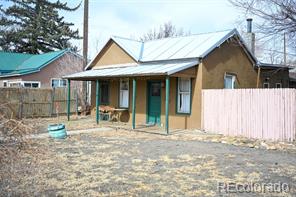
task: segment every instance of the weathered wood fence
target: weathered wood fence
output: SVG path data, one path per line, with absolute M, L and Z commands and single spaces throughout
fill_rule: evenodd
M 242 136 L 250 138 L 265 139 L 276 141 L 292 141 L 296 139 L 296 89 L 243 89 L 227 90 L 203 90 L 202 95 L 203 101 L 203 108 L 202 117 L 203 129 L 206 131 L 233 136 Z
M 55 116 L 58 114 L 63 114 L 67 113 L 67 88 L 54 88 L 56 89 L 50 88 L 0 88 L 0 104 L 5 104 L 10 109 L 8 113 L 12 112 L 11 116 L 14 118 L 23 118 L 46 117 L 50 117 Z M 70 108 L 71 113 L 76 112 L 77 108 L 78 102 L 76 91 L 72 90 L 71 93 L 71 110 Z

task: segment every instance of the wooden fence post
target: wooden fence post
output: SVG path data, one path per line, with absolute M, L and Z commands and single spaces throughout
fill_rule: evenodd
M 50 117 L 54 116 L 53 115 L 54 107 L 54 101 L 55 93 L 55 89 L 54 86 L 51 90 L 51 94 L 50 109 Z
M 70 120 L 70 109 L 71 103 L 70 105 L 71 101 L 71 81 L 72 80 L 68 79 L 68 85 L 67 89 L 68 87 L 67 102 L 67 118 L 69 122 Z
M 19 119 L 22 119 L 23 117 L 23 91 L 22 93 L 23 89 L 21 87 L 19 90 L 19 95 L 20 93 L 19 98 Z
M 75 98 L 76 104 L 76 114 L 78 117 L 78 92 L 76 88 L 75 91 L 75 95 L 76 93 L 75 97 L 77 98 Z

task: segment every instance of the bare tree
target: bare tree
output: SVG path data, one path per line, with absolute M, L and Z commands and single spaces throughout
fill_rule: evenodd
M 262 23 L 258 25 L 258 29 L 263 33 L 268 36 L 283 35 L 283 33 L 286 33 L 290 41 L 290 46 L 295 46 L 296 40 L 296 0 L 229 0 L 234 6 L 243 10 L 247 14 L 254 15 L 262 19 Z
M 177 36 L 187 35 L 191 33 L 189 32 L 185 34 L 182 28 L 178 29 L 170 22 L 167 22 L 162 25 L 160 25 L 158 29 L 154 28 L 155 29 L 151 29 L 146 33 L 142 36 L 140 38 L 141 41 L 153 40 L 158 39 L 170 37 Z
M 83 60 L 78 54 L 70 52 L 68 52 L 61 58 L 57 61 L 55 70 L 54 71 L 56 77 L 63 77 L 63 76 L 83 71 L 84 63 L 83 65 Z M 83 107 L 84 110 L 84 108 L 86 103 L 85 102 L 83 91 L 83 85 L 81 81 L 72 81 L 71 84 L 71 89 L 77 91 L 78 100 Z

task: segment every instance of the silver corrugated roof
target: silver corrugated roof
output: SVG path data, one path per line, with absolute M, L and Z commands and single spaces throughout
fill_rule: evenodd
M 191 35 L 187 36 L 173 37 L 143 42 L 141 42 L 125 38 L 117 37 L 112 37 L 113 40 L 129 54 L 137 61 L 141 62 L 145 62 L 166 60 L 170 60 L 192 58 L 201 58 L 205 56 L 210 51 L 214 48 L 220 45 L 227 39 L 235 34 L 238 34 L 237 30 L 234 29 L 225 31 L 209 33 Z
M 216 44 L 218 44 L 220 40 L 230 33 L 230 31 L 222 31 L 224 32 L 219 32 L 193 35 L 184 37 L 179 37 L 169 38 L 158 40 L 149 41 L 144 43 L 143 55 L 140 60 L 144 62 L 149 61 L 169 60 L 172 59 L 180 59 L 187 58 L 202 57 L 205 52 Z
M 78 79 L 76 80 L 85 79 L 105 78 L 112 77 L 119 77 L 142 76 L 158 76 L 171 75 L 178 72 L 191 67 L 198 65 L 198 60 L 194 59 L 196 60 L 188 60 L 180 62 L 181 61 L 177 62 L 176 61 L 172 62 L 160 63 L 146 63 L 133 65 L 129 65 L 127 66 L 126 64 L 120 65 L 120 64 L 115 67 L 110 66 L 110 68 L 106 67 L 105 67 L 101 69 L 95 69 L 81 72 L 69 75 L 64 77 L 64 78 L 71 79 Z
M 203 58 L 207 55 L 213 50 L 218 47 L 224 42 L 231 37 L 236 35 L 239 39 L 242 46 L 248 54 L 248 56 L 253 62 L 257 62 L 255 56 L 249 51 L 239 33 L 236 29 L 232 29 L 234 30 L 229 30 L 217 32 L 198 34 L 191 35 L 187 36 L 173 37 L 143 42 L 125 38 L 115 36 L 111 38 L 108 42 L 112 40 L 116 43 L 132 57 L 136 62 L 141 63 L 150 62 L 165 61 L 186 59 L 195 58 Z M 95 58 L 89 63 L 86 69 L 93 65 Z

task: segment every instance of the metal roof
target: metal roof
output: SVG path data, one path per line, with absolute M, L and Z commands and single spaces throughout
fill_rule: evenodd
M 0 51 L 0 78 L 3 77 L 17 76 L 31 73 L 36 72 L 37 72 L 43 67 L 47 65 L 61 56 L 66 52 L 70 50 L 66 49 L 64 50 L 63 50 L 52 52 L 41 54 L 28 54 L 18 53 L 6 52 Z
M 295 68 L 289 65 L 282 64 L 278 64 L 268 63 L 258 62 L 258 67 L 264 68 L 268 69 L 269 68 L 273 69 L 272 68 L 278 69 L 279 68 L 281 68 L 291 69 Z
M 256 62 L 257 61 L 253 54 L 250 52 L 239 33 L 236 29 L 222 31 L 209 33 L 195 34 L 186 36 L 172 37 L 143 42 L 121 37 L 113 36 L 107 43 L 113 41 L 117 44 L 133 58 L 137 62 L 141 63 L 150 62 L 165 61 L 195 58 L 203 58 L 206 56 L 217 47 L 218 47 L 228 39 L 235 36 L 239 39 L 242 46 L 248 54 L 248 57 L 252 59 L 251 61 Z M 90 68 L 94 62 L 95 58 L 89 64 L 86 68 L 86 70 Z
M 178 72 L 191 67 L 198 65 L 198 59 L 193 60 L 179 61 L 174 61 L 163 63 L 146 63 L 129 65 L 123 64 L 121 65 L 119 64 L 114 67 L 106 67 L 97 69 L 89 70 L 73 74 L 65 76 L 64 78 L 76 80 L 89 79 L 101 78 L 116 77 L 120 77 L 143 76 L 160 76 L 171 75 Z
M 169 60 L 173 59 L 194 58 L 200 57 L 201 58 L 205 55 L 208 50 L 218 45 L 223 44 L 221 42 L 233 35 L 234 31 L 221 31 L 223 32 L 218 32 L 193 35 L 161 39 L 159 40 L 148 41 L 144 43 L 144 48 L 142 58 L 141 56 L 140 61 L 145 62 L 150 61 Z
M 234 28 L 233 30 L 229 30 L 209 33 L 197 34 L 186 36 L 172 37 L 142 42 L 120 37 L 112 37 L 112 39 L 130 55 L 137 61 L 141 62 L 145 62 L 166 60 L 170 60 L 192 58 L 201 58 L 205 56 L 214 48 L 220 45 L 227 39 L 238 33 Z

